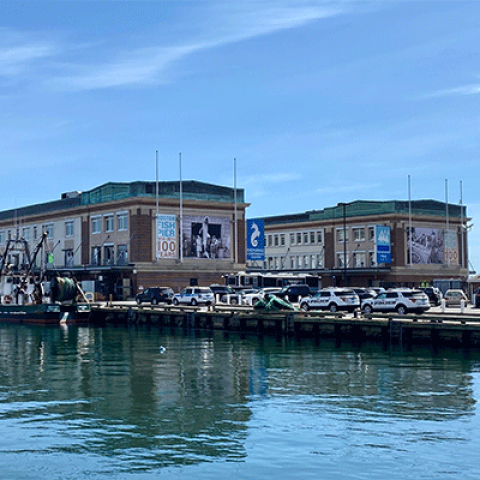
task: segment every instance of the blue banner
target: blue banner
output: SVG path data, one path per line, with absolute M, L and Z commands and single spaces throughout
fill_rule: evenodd
M 382 264 L 391 263 L 391 254 L 390 227 L 386 226 L 382 226 L 376 225 L 376 252 L 377 264 Z
M 247 260 L 257 260 L 264 261 L 265 257 L 265 245 L 264 224 L 264 220 L 247 220 L 247 230 L 246 234 L 247 246 Z

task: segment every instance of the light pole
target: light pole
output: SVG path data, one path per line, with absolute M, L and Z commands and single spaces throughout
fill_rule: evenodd
M 344 263 L 343 261 L 344 267 L 344 286 L 347 286 L 348 282 L 347 281 L 347 247 L 346 240 L 347 242 L 346 229 L 346 204 L 344 203 L 342 204 L 343 208 L 343 239 L 344 245 L 343 243 Z
M 346 233 L 346 203 L 342 203 L 344 202 L 338 204 L 338 206 L 342 206 L 343 218 L 343 280 L 344 286 L 347 286 L 347 254 Z

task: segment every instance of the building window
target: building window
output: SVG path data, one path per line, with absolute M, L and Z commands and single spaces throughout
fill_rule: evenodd
M 355 252 L 353 255 L 354 264 L 354 268 L 362 268 L 366 266 L 366 256 L 364 252 Z
M 92 265 L 100 265 L 101 261 L 101 252 L 100 247 L 96 246 L 91 248 L 91 261 Z
M 45 225 L 45 230 L 47 234 L 47 238 L 51 241 L 54 237 L 54 224 L 52 223 Z
M 294 233 L 290 233 L 290 245 L 294 245 L 295 243 L 295 235 Z
M 297 234 L 297 243 L 299 246 L 302 242 L 302 235 L 299 231 Z
M 308 244 L 308 239 L 309 237 L 308 232 L 304 232 L 304 236 L 303 234 L 304 240 L 304 244 Z
M 105 223 L 105 231 L 108 232 L 113 232 L 114 230 L 114 216 L 112 215 L 108 215 L 104 217 Z
M 311 244 L 315 244 L 315 232 L 313 231 L 311 232 L 310 233 L 310 242 Z
M 272 235 L 268 235 L 268 245 L 270 248 L 273 244 L 273 240 Z
M 353 228 L 353 231 L 354 241 L 365 241 L 365 229 L 364 227 L 360 227 L 358 228 Z
M 275 234 L 274 239 L 274 245 L 277 246 L 279 245 L 279 239 L 278 234 Z
M 344 254 L 342 251 L 341 253 L 337 253 L 337 268 L 343 268 L 347 265 L 346 264 L 344 261 Z M 347 255 L 347 263 L 348 261 L 348 253 Z
M 74 234 L 74 222 L 70 220 L 65 222 L 65 236 L 68 237 L 72 237 Z
M 65 255 L 65 266 L 68 267 L 73 267 L 74 265 L 74 260 L 73 262 L 74 257 L 74 253 L 73 250 L 69 249 L 68 249 L 64 251 Z
M 37 226 L 34 226 L 33 229 L 33 235 L 34 241 L 36 241 L 38 237 L 38 235 Z
M 13 239 L 11 237 L 11 230 L 9 229 L 7 234 L 8 238 L 8 240 L 9 240 Z
M 347 229 L 339 228 L 341 229 L 337 229 L 337 240 L 339 243 L 343 243 L 344 241 L 344 236 L 345 234 L 345 239 L 348 243 L 348 229 Z
M 317 231 L 317 242 L 318 244 L 322 244 L 323 242 L 323 232 L 321 231 Z
M 371 226 L 370 228 L 369 226 L 369 239 L 370 241 L 374 241 L 375 239 L 375 227 Z
M 101 216 L 91 217 L 91 232 L 92 234 L 96 234 L 101 233 Z
M 5 230 L 1 230 L 3 231 L 0 231 L 0 244 L 2 245 L 6 243 L 6 235 Z
M 290 257 L 290 268 L 293 269 L 295 268 L 295 259 L 294 257 Z
M 121 265 L 125 265 L 128 264 L 128 250 L 127 245 L 118 245 L 117 264 Z
M 280 234 L 280 244 L 281 246 L 285 246 L 285 234 Z
M 114 264 L 114 246 L 112 245 L 105 245 L 103 254 L 104 253 L 103 257 L 105 266 L 106 265 L 110 265 Z
M 30 227 L 24 227 L 23 230 L 23 237 L 26 242 L 29 242 L 30 240 Z
M 324 259 L 323 255 L 319 254 L 318 256 L 317 254 L 317 268 L 322 269 L 324 268 L 324 263 L 323 265 Z
M 128 213 L 119 213 L 118 215 L 117 213 L 117 218 L 118 230 L 120 231 L 124 231 L 128 229 Z
M 376 257 L 375 252 L 369 252 L 370 262 L 370 266 L 373 267 L 377 266 L 376 259 Z

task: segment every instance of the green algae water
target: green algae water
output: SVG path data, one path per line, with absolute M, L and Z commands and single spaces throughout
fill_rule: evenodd
M 257 479 L 432 479 L 480 479 L 480 352 L 470 351 L 389 348 L 368 344 L 358 345 L 267 337 L 246 336 L 152 328 L 78 327 L 54 328 L 1 325 L 0 336 L 0 478 L 7 479 Z

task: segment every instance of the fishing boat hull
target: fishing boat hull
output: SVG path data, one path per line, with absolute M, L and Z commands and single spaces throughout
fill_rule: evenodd
M 89 323 L 90 313 L 90 305 L 70 305 L 48 304 L 40 304 L 38 305 L 0 305 L 0 322 L 7 323 L 46 325 L 83 324 Z

